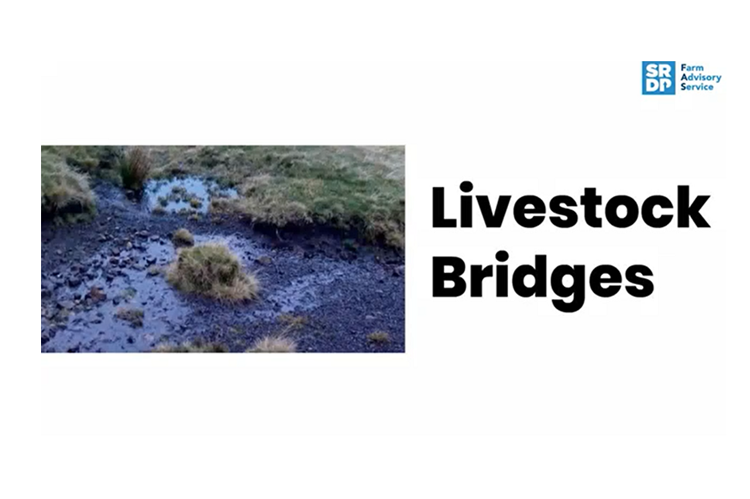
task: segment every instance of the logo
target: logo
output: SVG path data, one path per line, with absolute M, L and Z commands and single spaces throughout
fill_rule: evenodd
M 642 61 L 642 95 L 675 95 L 676 86 L 675 61 Z

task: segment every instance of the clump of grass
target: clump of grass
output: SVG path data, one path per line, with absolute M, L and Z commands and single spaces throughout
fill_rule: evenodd
M 189 200 L 190 207 L 197 209 L 201 207 L 202 205 L 202 203 L 200 199 L 194 197 Z
M 88 178 L 83 174 L 76 171 L 59 156 L 44 151 L 41 155 L 41 205 L 43 217 L 52 218 L 58 218 L 73 215 L 92 215 L 95 211 L 95 197 L 89 185 Z
M 289 353 L 296 352 L 296 342 L 293 340 L 285 336 L 275 335 L 269 335 L 259 339 L 254 342 L 253 346 L 246 350 L 246 352 L 259 353 Z
M 144 314 L 143 310 L 137 308 L 123 307 L 118 309 L 115 313 L 115 317 L 126 322 L 130 323 L 131 327 L 142 327 L 143 325 Z
M 227 347 L 219 343 L 210 342 L 204 343 L 198 340 L 192 342 L 188 342 L 178 345 L 173 345 L 162 343 L 156 346 L 152 352 L 159 353 L 225 353 L 229 352 Z
M 188 216 L 188 220 L 193 221 L 198 221 L 200 220 L 200 216 L 196 213 L 194 213 Z
M 379 345 L 383 345 L 390 342 L 390 336 L 387 332 L 381 331 L 376 331 L 367 335 L 367 340 L 372 343 Z
M 167 271 L 167 281 L 181 291 L 188 293 L 194 293 L 219 300 L 232 302 L 256 298 L 260 288 L 254 274 L 244 272 L 238 257 L 222 244 L 208 243 L 179 250 L 176 260 L 169 267 Z
M 192 246 L 194 243 L 194 238 L 192 234 L 185 228 L 181 228 L 174 232 L 172 239 L 173 243 L 177 246 Z
M 151 168 L 151 162 L 147 152 L 144 148 L 136 147 L 131 149 L 126 153 L 125 157 L 121 163 L 120 170 L 121 179 L 124 187 L 136 191 L 142 191 L 146 180 L 150 174 Z
M 308 321 L 307 317 L 284 313 L 279 315 L 277 319 L 281 324 L 285 325 L 288 330 L 298 329 L 305 325 Z
M 168 212 L 167 211 L 163 206 L 159 205 L 156 205 L 151 211 L 152 214 L 157 215 L 164 215 Z

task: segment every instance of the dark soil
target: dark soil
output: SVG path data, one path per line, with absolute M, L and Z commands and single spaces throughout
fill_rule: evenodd
M 148 200 L 131 201 L 121 189 L 103 182 L 96 185 L 98 214 L 90 222 L 61 226 L 42 223 L 41 340 L 42 352 L 150 352 L 159 343 L 219 342 L 233 352 L 244 352 L 258 338 L 284 330 L 283 313 L 305 318 L 304 325 L 291 333 L 300 352 L 403 352 L 405 348 L 404 327 L 404 262 L 402 254 L 387 248 L 360 245 L 323 228 L 274 234 L 254 230 L 251 224 L 239 218 L 205 216 L 196 221 L 174 213 L 159 216 L 150 213 Z M 176 251 L 170 235 L 182 226 L 193 232 L 197 244 L 209 241 L 225 242 L 242 260 L 246 270 L 254 271 L 262 287 L 260 297 L 252 302 L 225 304 L 175 291 L 164 279 L 163 268 L 173 260 Z M 367 335 L 376 331 L 386 331 L 391 339 L 382 345 L 368 341 Z M 122 310 L 143 310 L 142 321 L 124 320 Z

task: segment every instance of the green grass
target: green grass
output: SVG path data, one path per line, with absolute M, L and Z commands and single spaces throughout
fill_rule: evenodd
M 380 242 L 397 247 L 403 247 L 405 218 L 404 181 L 404 147 L 310 146 L 214 146 L 176 147 L 151 147 L 151 153 L 155 166 L 153 176 L 166 178 L 178 173 L 202 175 L 215 180 L 222 185 L 235 187 L 240 195 L 237 199 L 225 198 L 214 198 L 209 206 L 212 212 L 242 214 L 258 222 L 278 227 L 323 224 L 342 229 L 356 229 L 365 241 Z
M 59 220 L 71 220 L 81 217 L 87 217 L 95 212 L 95 197 L 91 189 L 86 175 L 76 170 L 61 157 L 49 151 L 43 151 L 41 155 L 41 205 L 43 217 Z
M 225 245 L 209 243 L 179 250 L 176 260 L 167 269 L 167 281 L 182 292 L 198 294 L 222 301 L 233 302 L 252 299 L 258 296 L 259 286 L 255 276 L 251 273 L 245 273 L 238 258 Z
M 401 249 L 404 245 L 405 219 L 404 177 L 405 149 L 401 146 L 148 146 L 148 157 L 151 165 L 150 178 L 169 178 L 176 175 L 191 174 L 213 179 L 223 186 L 237 188 L 238 198 L 213 197 L 209 206 L 211 212 L 243 215 L 258 223 L 279 227 L 301 227 L 317 224 L 348 230 L 355 230 L 362 241 L 383 243 Z M 122 182 L 117 173 L 119 167 L 137 147 L 96 146 L 42 147 L 56 153 L 69 163 L 93 175 Z

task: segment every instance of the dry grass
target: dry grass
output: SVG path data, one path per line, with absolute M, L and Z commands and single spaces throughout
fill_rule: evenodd
M 173 243 L 177 246 L 192 246 L 194 243 L 194 238 L 192 234 L 185 228 L 181 228 L 174 232 L 172 239 Z
M 259 290 L 258 282 L 253 274 L 244 272 L 238 258 L 225 245 L 209 243 L 179 250 L 176 260 L 167 268 L 167 281 L 181 291 L 188 293 L 195 293 L 222 301 L 233 302 L 256 298 Z
M 390 337 L 389 333 L 382 331 L 376 331 L 367 335 L 367 340 L 372 343 L 379 345 L 383 345 L 390 342 Z
M 164 343 L 157 345 L 152 352 L 157 353 L 225 353 L 229 352 L 227 347 L 218 343 L 205 343 L 198 341 L 193 342 L 186 342 L 180 345 L 172 345 Z
M 57 218 L 92 214 L 95 210 L 95 197 L 89 185 L 87 176 L 76 171 L 61 157 L 49 152 L 41 152 L 41 201 L 42 215 L 49 218 Z
M 137 308 L 123 307 L 118 309 L 115 313 L 115 317 L 126 322 L 129 322 L 132 327 L 142 327 L 143 325 L 144 314 L 143 310 Z
M 247 352 L 258 353 L 289 353 L 296 352 L 296 342 L 286 336 L 270 335 L 259 339 L 254 342 L 253 346 L 246 350 Z
M 120 174 L 123 186 L 128 189 L 137 191 L 141 191 L 151 171 L 151 162 L 148 153 L 145 148 L 135 147 L 127 151 L 124 159 L 121 163 L 120 168 Z

